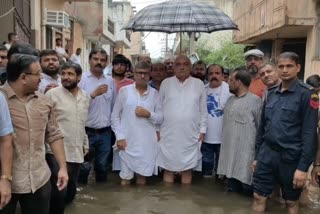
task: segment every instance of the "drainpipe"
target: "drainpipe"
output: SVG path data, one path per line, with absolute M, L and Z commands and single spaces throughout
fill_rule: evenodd
M 46 48 L 46 11 L 44 1 L 46 0 L 40 0 L 41 8 L 41 48 L 42 50 Z

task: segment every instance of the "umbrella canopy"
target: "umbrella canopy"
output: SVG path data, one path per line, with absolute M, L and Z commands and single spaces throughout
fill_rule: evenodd
M 135 31 L 165 32 L 167 33 L 182 32 L 204 32 L 209 33 L 222 30 L 238 30 L 237 25 L 226 14 L 216 7 L 204 3 L 200 3 L 189 1 L 175 0 L 177 1 L 168 1 L 148 6 L 138 12 L 123 29 Z

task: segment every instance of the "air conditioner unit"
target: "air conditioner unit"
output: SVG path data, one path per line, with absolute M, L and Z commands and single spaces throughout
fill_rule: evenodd
M 53 11 L 49 10 L 48 9 L 47 14 L 46 24 L 51 26 L 60 27 L 68 28 L 70 27 L 70 23 L 69 16 L 66 12 L 62 11 Z

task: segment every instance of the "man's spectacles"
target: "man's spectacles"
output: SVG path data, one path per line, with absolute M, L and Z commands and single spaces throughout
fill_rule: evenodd
M 140 76 L 145 75 L 143 76 L 148 76 L 151 74 L 148 72 L 135 72 L 135 74 Z
M 37 72 L 39 73 L 26 73 L 24 74 L 28 75 L 39 76 L 37 77 L 41 76 L 41 72 Z

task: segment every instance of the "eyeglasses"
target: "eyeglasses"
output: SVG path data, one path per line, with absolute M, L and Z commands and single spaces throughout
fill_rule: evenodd
M 145 75 L 143 76 L 148 76 L 151 74 L 148 72 L 135 72 L 136 75 L 140 76 Z
M 41 76 L 41 72 L 37 72 L 39 73 L 24 73 L 27 75 L 31 75 L 40 77 Z

